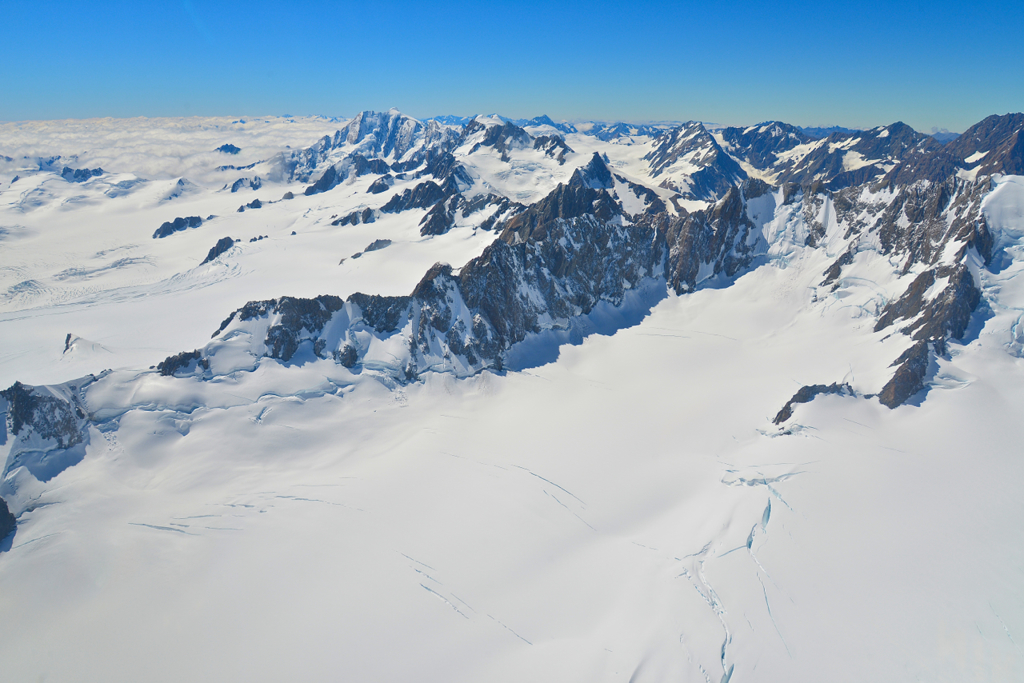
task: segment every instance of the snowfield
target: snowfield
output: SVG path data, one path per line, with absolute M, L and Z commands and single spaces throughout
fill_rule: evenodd
M 436 261 L 461 269 L 503 237 L 488 218 L 525 216 L 501 203 L 456 218 L 444 234 L 421 234 L 430 207 L 384 212 L 387 201 L 423 183 L 415 170 L 393 171 L 393 186 L 370 193 L 379 174 L 352 175 L 322 193 L 304 191 L 362 142 L 348 138 L 303 179 L 260 172 L 347 125 L 343 120 L 258 119 L 0 123 L 0 207 L 0 385 L 52 386 L 47 395 L 80 409 L 81 442 L 68 445 L 14 430 L 15 398 L 0 398 L 9 427 L 0 436 L 5 468 L 0 491 L 18 522 L 0 549 L 0 679 L 14 681 L 620 681 L 625 682 L 1012 681 L 1024 679 L 1024 529 L 1024 176 L 995 174 L 978 205 L 993 242 L 988 263 L 973 243 L 951 238 L 928 265 L 891 251 L 881 229 L 856 231 L 843 193 L 794 200 L 782 187 L 743 195 L 733 254 L 753 254 L 735 274 L 701 261 L 693 289 L 673 289 L 661 271 L 621 285 L 628 293 L 568 322 L 550 318 L 508 349 L 507 366 L 478 370 L 450 347 L 430 349 L 449 364 L 405 376 L 416 317 L 388 332 L 349 300 L 287 358 L 270 356 L 263 341 L 277 317 L 224 319 L 251 301 L 324 295 L 410 296 Z M 579 167 L 611 169 L 613 181 L 579 191 L 607 192 L 624 211 L 606 222 L 622 232 L 642 228 L 656 196 L 672 217 L 706 208 L 726 213 L 729 197 L 700 200 L 673 194 L 644 160 L 658 140 L 566 134 L 564 162 L 525 143 L 472 148 L 503 120 L 479 119 L 486 130 L 450 148 L 474 182 L 460 193 L 532 206 L 575 181 Z M 966 330 L 927 357 L 926 389 L 892 410 L 877 399 L 916 340 L 898 330 L 916 317 L 876 330 L 880 318 L 927 270 L 963 265 L 982 295 Z M 864 187 L 856 219 L 869 226 L 897 199 L 897 190 Z M 772 421 L 800 387 L 833 383 L 852 389 L 795 404 L 791 420 Z M 957 272 L 940 270 L 921 296 L 925 308 L 949 293 Z M 347 365 L 312 339 L 359 345 L 359 361 Z M 164 222 L 195 215 L 203 224 L 157 239 L 152 235 Z M 80 183 L 61 177 L 64 165 L 105 171 Z M 165 357 L 195 350 L 179 372 L 160 373 Z M 475 311 L 449 291 L 450 305 L 470 327 Z M 209 250 L 226 235 L 240 241 L 204 265 Z M 412 159 L 425 134 L 402 122 Z M 855 151 L 838 162 L 840 172 L 866 165 Z M 260 175 L 263 185 L 231 191 L 233 181 Z M 363 210 L 377 211 L 372 222 L 337 223 Z M 840 259 L 839 278 L 825 285 L 822 275 Z M 212 151 L 228 142 L 243 149 L 236 155 Z

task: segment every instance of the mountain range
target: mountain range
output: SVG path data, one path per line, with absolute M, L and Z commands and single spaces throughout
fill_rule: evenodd
M 190 178 L 105 151 L 95 130 L 70 150 L 53 150 L 39 140 L 15 145 L 0 128 L 0 276 L 4 431 L 0 437 L 0 582 L 7 586 L 0 651 L 19 680 L 55 672 L 56 679 L 100 680 L 121 639 L 141 654 L 125 669 L 139 673 L 162 661 L 162 679 L 338 673 L 344 678 L 471 680 L 810 680 L 844 670 L 855 680 L 970 676 L 977 661 L 945 662 L 943 639 L 993 654 L 993 680 L 1024 671 L 1014 635 L 1024 626 L 1017 488 L 1024 480 L 1019 454 L 1024 303 L 1024 114 L 992 115 L 946 142 L 899 122 L 866 130 L 806 129 L 773 120 L 750 126 L 583 124 L 489 116 L 416 119 L 394 110 L 303 122 L 304 144 L 258 144 L 276 122 L 205 121 L 188 158 Z M 162 651 L 169 640 L 202 654 L 203 668 Z M 185 633 L 198 618 L 216 624 L 202 636 Z M 340 660 L 327 653 L 335 636 L 345 642 Z M 96 612 L 102 627 L 79 636 Z

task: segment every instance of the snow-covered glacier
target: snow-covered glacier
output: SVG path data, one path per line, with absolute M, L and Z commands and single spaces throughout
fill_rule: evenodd
M 347 680 L 512 681 L 1012 681 L 1024 676 L 1024 457 L 1024 274 L 1024 115 L 992 116 L 945 145 L 902 124 L 815 138 L 783 122 L 711 130 L 698 122 L 663 127 L 481 117 L 419 121 L 392 109 L 349 119 L 263 118 L 0 123 L 0 386 L 0 458 L 0 671 L 4 680 L 93 681 Z

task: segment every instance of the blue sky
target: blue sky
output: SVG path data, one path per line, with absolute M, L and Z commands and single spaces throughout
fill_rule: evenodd
M 547 113 L 555 119 L 688 120 L 741 124 L 777 119 L 801 125 L 875 126 L 901 120 L 926 133 L 934 127 L 960 131 L 990 114 L 1024 110 L 1024 3 L 922 2 L 584 2 L 294 2 L 167 0 L 163 2 L 63 2 L 0 0 L 0 120 L 136 116 L 318 114 L 348 117 L 361 110 L 396 107 L 413 116 L 496 112 L 517 118 Z

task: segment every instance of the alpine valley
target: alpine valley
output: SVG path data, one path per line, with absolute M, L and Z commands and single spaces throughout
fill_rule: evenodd
M 0 446 L 0 679 L 12 681 L 502 681 L 613 682 L 1011 681 L 1024 679 L 1024 135 L 1024 114 L 994 115 L 943 142 L 900 123 L 867 130 L 813 130 L 773 121 L 748 127 L 513 120 L 495 115 L 417 120 L 393 110 L 340 119 L 313 117 L 146 119 L 0 123 Z

